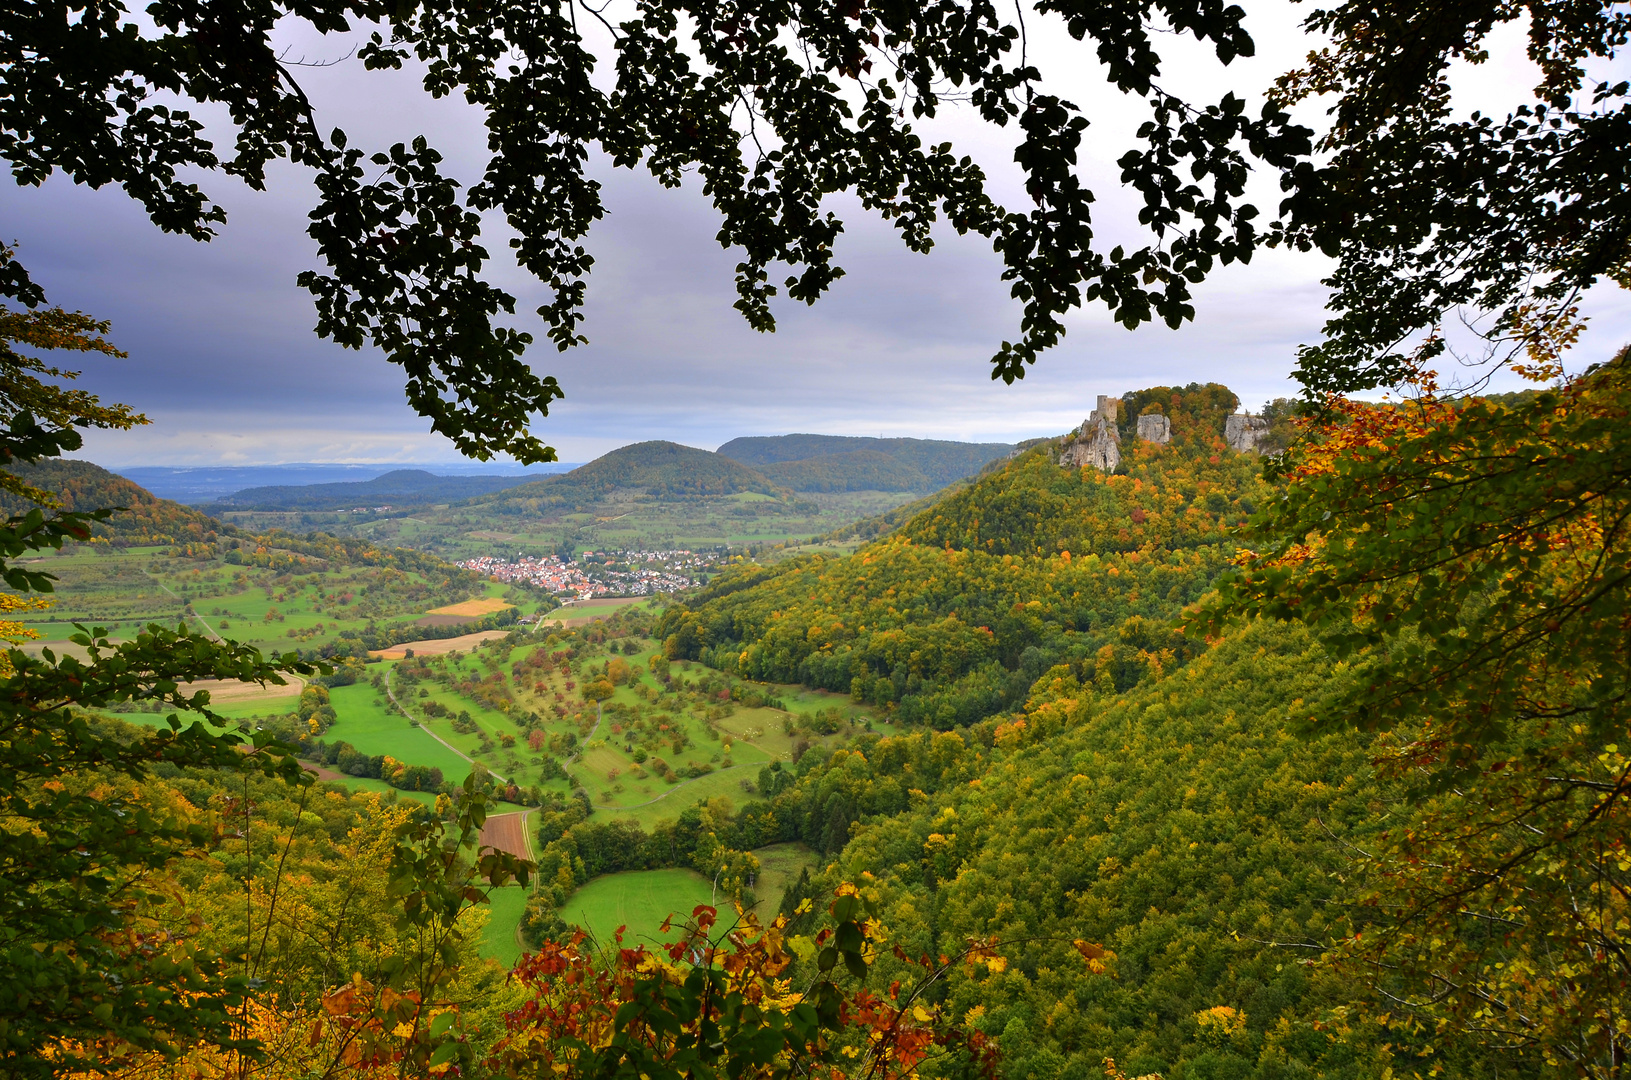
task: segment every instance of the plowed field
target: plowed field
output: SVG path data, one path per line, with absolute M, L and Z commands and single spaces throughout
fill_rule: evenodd
M 510 853 L 521 858 L 530 858 L 526 837 L 526 815 L 522 813 L 508 813 L 488 817 L 484 823 L 480 839 L 481 845 Z

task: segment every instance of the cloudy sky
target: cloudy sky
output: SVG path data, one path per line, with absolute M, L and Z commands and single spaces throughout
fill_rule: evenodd
M 1298 344 L 1315 341 L 1323 318 L 1322 260 L 1272 251 L 1217 274 L 1199 289 L 1198 318 L 1177 332 L 1158 325 L 1127 332 L 1094 308 L 1071 317 L 1068 339 L 1012 388 L 988 379 L 988 357 L 1019 324 L 987 242 L 943 230 L 931 256 L 913 255 L 843 198 L 831 203 L 848 224 L 837 254 L 848 274 L 815 308 L 783 303 L 773 336 L 750 331 L 732 309 L 735 255 L 717 246 L 717 218 L 695 184 L 674 192 L 596 159 L 608 212 L 587 243 L 596 258 L 585 330 L 592 343 L 563 355 L 536 347 L 528 357 L 539 370 L 557 375 L 568 395 L 537 428 L 566 461 L 584 461 L 629 442 L 659 437 L 710 449 L 738 435 L 808 432 L 1010 441 L 1068 430 L 1086 416 L 1095 394 L 1197 380 L 1224 381 L 1249 405 L 1295 392 L 1287 378 Z M 295 462 L 437 462 L 457 455 L 402 403 L 398 370 L 375 354 L 345 351 L 314 337 L 314 311 L 294 277 L 317 262 L 303 228 L 314 194 L 305 173 L 283 168 L 261 194 L 218 176 L 200 179 L 231 217 L 214 243 L 161 235 L 118 190 L 91 191 L 57 179 L 36 190 L 0 185 L 0 220 L 53 302 L 109 319 L 129 359 L 87 366 L 86 387 L 144 411 L 154 423 L 135 432 L 92 436 L 83 455 L 111 467 Z M 425 132 L 466 180 L 480 175 L 485 137 L 475 116 L 458 104 L 429 101 L 409 76 L 368 74 L 353 61 L 302 73 L 322 126 L 344 126 L 355 144 L 378 147 Z M 1056 90 L 1080 104 L 1092 123 L 1082 172 L 1100 196 L 1099 233 L 1106 246 L 1137 235 L 1122 224 L 1134 207 L 1116 187 L 1114 166 L 1140 116 L 1103 86 L 1089 51 L 1053 27 L 1032 24 L 1033 54 Z M 1212 101 L 1229 87 L 1257 90 L 1300 60 L 1312 43 L 1294 30 L 1299 7 L 1253 3 L 1259 55 L 1224 71 L 1193 43 L 1171 40 L 1167 86 Z M 975 155 L 991 174 L 999 200 L 1017 203 L 1008 137 L 954 111 L 924 133 Z M 1511 92 L 1533 84 L 1515 31 L 1498 40 L 1493 62 L 1457 82 L 1461 105 L 1505 112 Z M 1631 305 L 1622 291 L 1606 290 L 1588 300 L 1593 326 L 1576 360 L 1600 359 L 1631 338 Z M 307 38 L 292 26 L 285 36 L 296 56 L 335 58 L 351 43 Z M 509 266 L 495 273 L 530 312 L 545 291 Z M 486 246 L 503 254 L 503 230 L 494 229 Z M 1276 192 L 1265 184 L 1258 205 L 1272 208 Z

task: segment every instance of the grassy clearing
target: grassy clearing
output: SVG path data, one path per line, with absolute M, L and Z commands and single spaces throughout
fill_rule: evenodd
M 740 765 L 728 770 L 721 770 L 670 787 L 657 782 L 657 790 L 652 797 L 655 801 L 645 805 L 621 808 L 597 803 L 597 813 L 610 815 L 619 820 L 634 820 L 649 832 L 658 822 L 672 819 L 698 802 L 725 796 L 738 806 L 754 799 L 753 789 L 743 787 L 744 782 L 751 783 L 756 779 L 760 766 L 756 764 L 751 766 Z
M 758 901 L 755 911 L 762 921 L 767 921 L 777 915 L 785 891 L 796 883 L 805 868 L 813 869 L 818 865 L 819 857 L 815 851 L 800 843 L 781 843 L 754 850 L 752 854 L 760 861 L 760 872 L 753 888 Z
M 299 701 L 299 693 L 289 694 L 280 688 L 280 694 L 235 699 L 222 702 L 212 701 L 211 708 L 221 715 L 236 719 L 258 716 L 280 715 L 294 711 Z
M 394 788 L 380 780 L 347 775 L 343 775 L 338 779 L 323 782 L 339 784 L 348 790 L 373 792 L 387 798 L 392 796 L 430 806 L 434 805 L 435 793 L 405 791 Z M 118 719 L 131 723 L 156 728 L 167 728 L 166 714 L 139 713 L 115 714 Z M 227 729 L 215 727 L 184 713 L 179 713 L 184 729 L 197 723 L 215 734 Z M 496 805 L 492 812 L 521 809 L 502 802 Z M 365 751 L 372 755 L 389 751 Z M 457 778 L 462 780 L 465 773 L 461 772 Z
M 386 702 L 382 703 L 378 693 L 365 683 L 331 689 L 331 702 L 339 718 L 325 737 L 327 741 L 344 740 L 360 752 L 369 756 L 388 755 L 399 761 L 441 768 L 447 780 L 459 782 L 469 773 L 470 764 L 439 743 L 424 730 L 410 726 L 409 721 Z
M 488 890 L 488 921 L 484 929 L 479 951 L 482 956 L 496 960 L 507 969 L 512 967 L 522 954 L 522 948 L 517 939 L 517 931 L 530 890 L 524 887 L 514 885 Z
M 658 932 L 662 924 L 670 915 L 677 915 L 676 924 L 697 905 L 712 903 L 712 892 L 709 882 L 693 870 L 668 869 L 619 873 L 596 878 L 575 892 L 560 911 L 561 918 L 570 925 L 579 926 L 592 935 L 600 946 L 609 947 L 619 926 L 625 926 L 625 944 L 665 940 Z M 677 931 L 672 931 L 667 939 L 671 940 Z

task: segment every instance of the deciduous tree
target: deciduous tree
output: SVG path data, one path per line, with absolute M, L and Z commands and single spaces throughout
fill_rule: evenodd
M 1560 387 L 1503 400 L 1440 398 L 1425 378 L 1414 401 L 1380 405 L 1339 400 L 1282 462 L 1289 485 L 1253 522 L 1260 544 L 1202 613 L 1199 624 L 1217 629 L 1227 616 L 1254 615 L 1305 622 L 1353 673 L 1302 707 L 1298 718 L 1310 731 L 1348 725 L 1386 732 L 1377 763 L 1414 790 L 1415 803 L 1399 808 L 1374 844 L 1360 850 L 1371 905 L 1361 935 L 1343 944 L 1342 954 L 1372 974 L 1389 1010 L 1590 1076 L 1618 1076 L 1631 1046 L 1623 989 L 1631 978 L 1631 809 L 1631 622 L 1631 356 L 1618 359 Z

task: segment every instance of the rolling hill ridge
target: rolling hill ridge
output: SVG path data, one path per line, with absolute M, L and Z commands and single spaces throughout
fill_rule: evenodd
M 137 484 L 90 462 L 66 459 L 52 459 L 33 464 L 15 464 L 7 468 L 19 478 L 58 497 L 64 510 L 84 512 L 120 506 L 128 510 L 92 527 L 92 536 L 123 544 L 168 544 L 203 540 L 229 528 L 199 510 L 155 496 Z M 9 515 L 25 513 L 36 505 L 9 493 L 0 492 L 0 512 Z
M 819 459 L 825 461 L 824 472 L 837 474 L 847 467 L 876 468 L 872 457 L 848 458 L 843 456 L 862 453 L 885 455 L 924 476 L 926 486 L 876 489 L 930 491 L 977 472 L 988 462 L 1006 456 L 1014 447 L 1004 443 L 974 443 L 906 438 L 883 438 L 805 434 L 792 434 L 781 436 L 735 438 L 718 448 L 716 453 L 761 470 L 768 466 Z M 846 490 L 841 488 L 798 488 L 794 490 Z
M 858 450 L 760 466 L 759 471 L 772 481 L 798 492 L 873 491 L 926 492 L 939 487 L 919 469 L 887 454 L 876 450 Z
M 620 495 L 663 501 L 677 501 L 750 493 L 779 497 L 785 492 L 759 472 L 720 454 L 666 441 L 655 440 L 622 447 L 561 476 L 538 480 L 468 500 L 471 505 L 504 512 L 534 513 L 581 508 Z
M 402 506 L 454 502 L 528 483 L 529 478 L 497 475 L 441 476 L 425 470 L 399 469 L 366 481 L 255 487 L 242 490 L 218 500 L 206 508 L 218 512 L 233 510 L 341 510 L 382 503 Z

